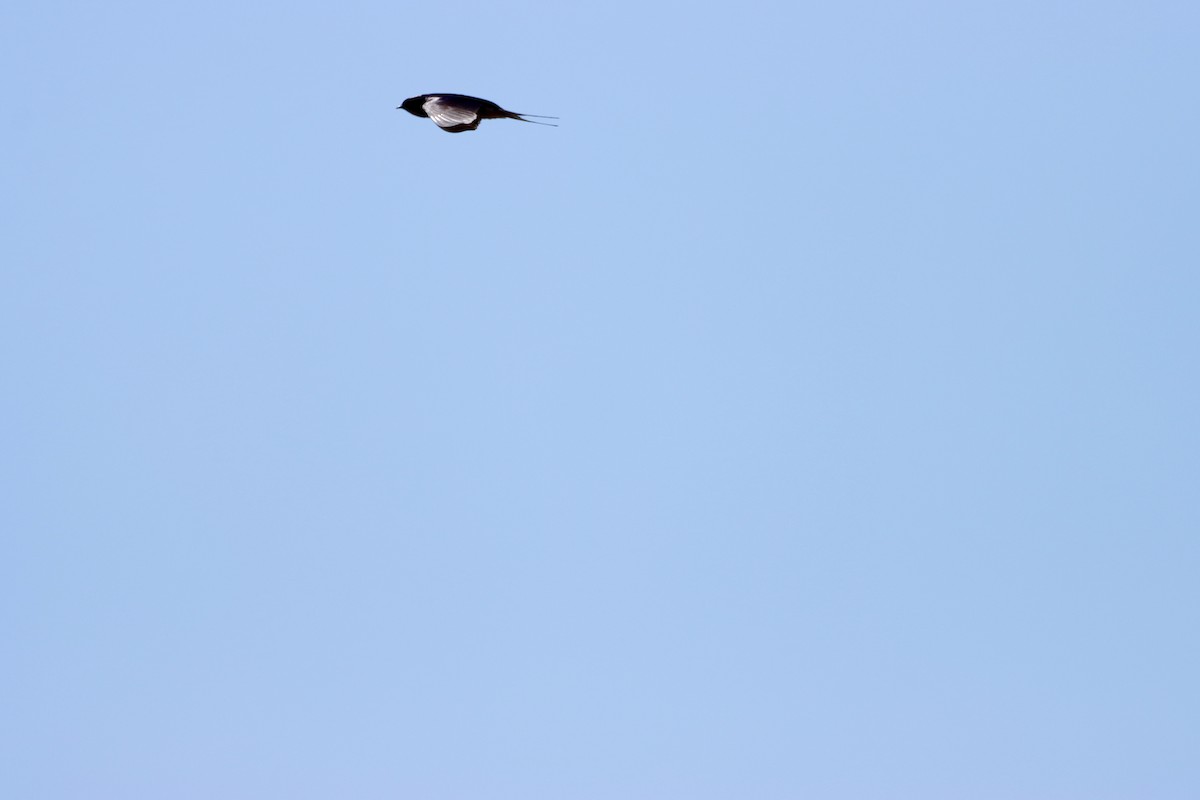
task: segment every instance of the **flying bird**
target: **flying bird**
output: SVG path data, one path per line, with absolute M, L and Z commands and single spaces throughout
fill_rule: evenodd
M 493 102 L 475 97 L 457 94 L 426 94 L 406 99 L 397 109 L 403 109 L 416 116 L 429 118 L 446 132 L 456 133 L 476 129 L 483 119 L 514 119 L 525 122 L 556 127 L 554 123 L 537 122 L 525 117 L 537 117 L 541 119 L 558 119 L 542 115 L 520 114 L 505 110 Z

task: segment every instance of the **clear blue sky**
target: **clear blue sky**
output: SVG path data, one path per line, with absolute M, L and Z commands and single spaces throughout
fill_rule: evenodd
M 10 2 L 0 16 L 0 368 L 0 625 L 0 795 L 6 798 L 793 799 L 1195 798 L 1200 795 L 1200 385 L 1199 10 L 1192 2 L 510 3 Z M 407 96 L 441 90 L 481 95 L 517 111 L 561 116 L 558 130 L 500 120 L 456 136 L 394 108 Z

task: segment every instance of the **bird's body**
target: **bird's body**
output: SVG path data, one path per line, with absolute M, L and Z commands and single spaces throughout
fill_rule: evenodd
M 551 123 L 536 122 L 525 118 L 538 115 L 519 114 L 505 110 L 495 103 L 481 98 L 458 94 L 443 93 L 420 95 L 406 99 L 398 109 L 403 109 L 416 116 L 429 118 L 445 131 L 453 133 L 475 130 L 483 119 L 512 119 L 537 124 L 557 126 Z

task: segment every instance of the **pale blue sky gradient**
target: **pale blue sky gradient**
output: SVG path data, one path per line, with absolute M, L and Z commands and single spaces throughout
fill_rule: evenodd
M 1187 2 L 611 3 L 129 3 L 15 2 L 1 12 L 0 530 L 0 796 L 7 798 L 553 798 L 1154 799 L 1200 797 L 1199 315 L 1200 9 Z M 498 120 L 456 136 L 394 108 L 409 96 L 438 90 L 477 94 L 516 111 L 561 116 L 558 130 Z

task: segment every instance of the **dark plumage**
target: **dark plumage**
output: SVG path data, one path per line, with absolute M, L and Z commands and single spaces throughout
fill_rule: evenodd
M 537 122 L 524 117 L 557 118 L 511 112 L 490 101 L 466 95 L 442 93 L 444 94 L 426 94 L 406 99 L 398 109 L 403 109 L 416 116 L 430 118 L 443 130 L 453 133 L 475 130 L 483 119 L 514 119 L 526 122 L 557 127 L 554 123 Z

